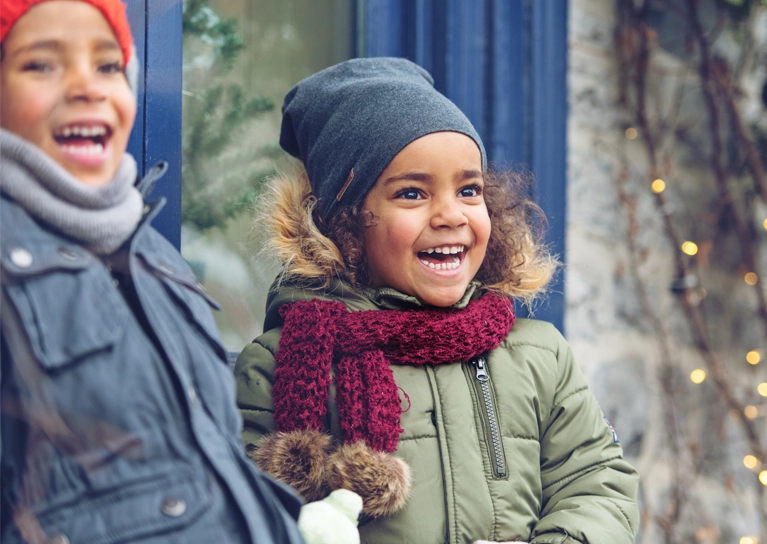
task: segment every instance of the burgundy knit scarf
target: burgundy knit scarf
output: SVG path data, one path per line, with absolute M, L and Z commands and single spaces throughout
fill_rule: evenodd
M 273 393 L 277 429 L 284 432 L 310 428 L 322 431 L 334 357 L 338 361 L 336 370 L 337 402 L 341 426 L 346 443 L 363 440 L 376 451 L 394 452 L 401 432 L 400 421 L 401 408 L 398 389 L 389 364 L 431 365 L 464 361 L 497 347 L 508 334 L 516 319 L 510 299 L 488 292 L 462 309 L 440 308 L 435 309 L 348 311 L 342 303 L 315 299 L 287 304 L 279 308 L 284 324 L 276 356 L 275 383 Z

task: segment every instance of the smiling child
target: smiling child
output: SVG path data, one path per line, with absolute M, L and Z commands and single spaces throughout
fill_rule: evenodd
M 497 542 L 633 544 L 638 524 L 636 471 L 622 459 L 622 451 L 561 335 L 549 323 L 515 318 L 512 298 L 530 301 L 544 290 L 557 265 L 531 227 L 536 210 L 514 174 L 489 171 L 482 141 L 467 118 L 434 88 L 430 74 L 403 58 L 353 59 L 322 71 L 298 83 L 285 97 L 280 144 L 303 163 L 304 170 L 275 180 L 264 206 L 271 232 L 271 248 L 285 266 L 270 292 L 263 334 L 244 349 L 237 362 L 238 402 L 245 421 L 244 439 L 255 462 L 311 500 L 343 487 L 363 496 L 362 541 L 379 544 Z
M 244 453 L 240 436 L 241 422 L 232 398 L 233 382 L 205 295 L 181 256 L 150 224 L 165 202 L 143 202 L 166 166 L 155 167 L 145 179 L 138 181 L 136 161 L 125 152 L 136 113 L 136 99 L 128 79 L 135 79 L 135 54 L 124 6 L 119 0 L 0 0 L 0 281 L 0 540 L 5 544 L 140 542 L 144 544 L 237 542 L 250 543 L 302 542 L 294 522 L 300 501 L 283 486 L 255 471 Z

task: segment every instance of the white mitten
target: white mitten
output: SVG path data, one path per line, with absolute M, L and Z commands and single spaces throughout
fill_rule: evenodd
M 337 489 L 323 500 L 309 503 L 303 506 L 299 516 L 298 527 L 307 544 L 360 544 L 359 532 L 357 528 L 358 518 L 363 506 L 362 498 L 354 492 L 344 489 Z

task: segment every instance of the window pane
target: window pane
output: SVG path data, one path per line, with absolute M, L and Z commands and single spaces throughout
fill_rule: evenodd
M 186 0 L 184 22 L 184 84 L 182 252 L 208 291 L 223 306 L 216 316 L 226 348 L 236 352 L 261 332 L 266 292 L 277 272 L 273 263 L 257 256 L 259 248 L 254 240 L 252 203 L 270 173 L 288 164 L 289 160 L 279 147 L 280 110 L 284 94 L 299 80 L 323 68 L 349 58 L 352 46 L 352 0 Z

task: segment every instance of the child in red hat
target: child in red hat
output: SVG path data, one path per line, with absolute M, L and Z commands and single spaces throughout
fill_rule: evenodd
M 302 542 L 295 521 L 300 503 L 290 491 L 255 471 L 245 456 L 239 434 L 241 423 L 232 397 L 233 381 L 208 305 L 212 304 L 175 248 L 149 225 L 165 203 L 143 201 L 166 167 L 158 166 L 138 183 L 135 159 L 125 153 L 137 108 L 126 68 L 135 58 L 124 4 L 116 0 L 0 0 L 0 343 L 0 541 L 7 544 L 139 542 L 143 543 Z

